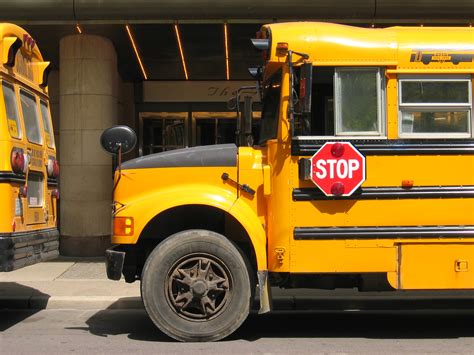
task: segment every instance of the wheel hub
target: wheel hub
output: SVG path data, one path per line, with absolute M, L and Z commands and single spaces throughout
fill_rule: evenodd
M 207 283 L 203 280 L 197 280 L 192 286 L 191 288 L 192 292 L 195 297 L 200 297 L 204 296 L 207 292 L 208 291 L 208 287 Z
M 180 316 L 188 320 L 208 320 L 217 317 L 223 310 L 228 303 L 232 295 L 232 280 L 230 272 L 222 260 L 210 255 L 204 254 L 192 254 L 184 257 L 174 264 L 170 269 L 166 280 L 168 285 L 167 300 L 173 310 Z

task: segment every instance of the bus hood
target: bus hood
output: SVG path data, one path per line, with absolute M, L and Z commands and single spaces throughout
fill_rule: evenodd
M 200 167 L 229 166 L 236 167 L 237 163 L 237 146 L 234 144 L 220 144 L 214 145 L 178 149 L 161 153 L 157 153 L 134 159 L 127 161 L 122 164 L 122 169 L 137 169 L 154 168 L 177 167 Z

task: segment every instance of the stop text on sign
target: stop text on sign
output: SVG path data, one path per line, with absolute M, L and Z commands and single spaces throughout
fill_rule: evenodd
M 326 196 L 350 196 L 365 180 L 366 176 L 365 172 L 366 170 L 365 157 L 349 142 L 327 142 L 310 158 L 311 166 L 311 179 L 322 191 Z
M 360 167 L 360 163 L 357 159 L 343 160 L 329 159 L 327 160 L 318 160 L 316 164 L 317 171 L 316 172 L 316 177 L 319 179 L 323 179 L 327 177 L 331 178 L 331 179 L 336 177 L 340 179 L 344 179 L 347 178 L 352 179 L 355 173 Z

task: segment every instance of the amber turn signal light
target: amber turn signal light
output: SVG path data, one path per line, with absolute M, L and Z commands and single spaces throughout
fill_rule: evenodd
M 114 235 L 117 236 L 129 236 L 133 235 L 134 231 L 134 221 L 132 217 L 115 217 L 114 220 L 113 225 Z
M 278 42 L 276 47 L 276 51 L 277 55 L 286 55 L 288 52 L 288 43 L 284 42 Z

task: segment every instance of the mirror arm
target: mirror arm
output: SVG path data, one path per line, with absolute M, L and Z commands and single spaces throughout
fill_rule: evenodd
M 236 111 L 237 115 L 236 130 L 236 142 L 239 147 L 240 145 L 241 124 L 240 113 L 240 106 L 239 108 L 240 100 L 240 93 L 246 90 L 257 90 L 258 93 L 258 87 L 256 86 L 243 86 L 239 88 L 238 88 L 236 92 Z
M 308 60 L 309 59 L 309 55 L 304 53 L 293 51 L 292 52 L 292 53 L 300 56 L 305 60 Z
M 115 171 L 115 170 L 118 166 L 118 172 L 119 172 L 117 180 L 114 184 L 112 191 L 112 195 L 113 194 L 121 178 L 121 172 L 122 152 L 122 145 L 123 144 L 119 143 L 117 145 L 116 151 L 113 155 L 114 167 L 114 173 Z M 115 176 L 115 174 L 112 175 Z
M 240 140 L 239 142 L 241 128 L 240 111 L 240 106 L 239 108 L 240 100 L 240 89 L 238 89 L 236 93 L 236 133 L 235 131 L 236 137 L 236 142 L 238 146 L 240 142 Z

